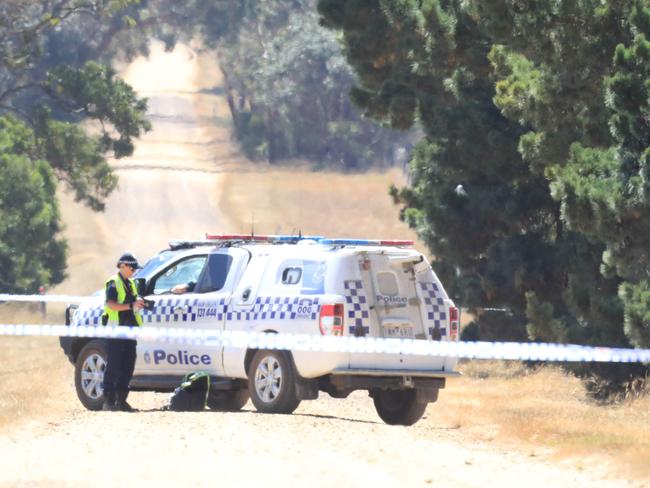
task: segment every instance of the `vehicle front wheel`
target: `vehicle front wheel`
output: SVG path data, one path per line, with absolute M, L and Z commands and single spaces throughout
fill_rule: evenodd
M 265 413 L 274 413 L 291 414 L 301 403 L 296 394 L 296 376 L 288 353 L 281 351 L 260 350 L 255 353 L 248 371 L 249 392 L 253 403 L 258 411 Z
M 378 390 L 373 393 L 373 399 L 376 410 L 380 418 L 386 423 L 390 425 L 402 425 L 409 426 L 415 424 L 423 415 L 428 404 L 418 399 L 417 391 L 414 389 L 406 390 Z
M 250 397 L 248 390 L 242 389 L 243 390 L 227 391 L 211 391 L 207 399 L 207 404 L 210 409 L 221 411 L 238 411 L 242 409 L 248 401 Z
M 101 410 L 104 400 L 102 387 L 107 356 L 106 345 L 105 341 L 96 339 L 89 342 L 82 348 L 77 357 L 75 364 L 75 386 L 78 398 L 85 407 L 90 410 Z

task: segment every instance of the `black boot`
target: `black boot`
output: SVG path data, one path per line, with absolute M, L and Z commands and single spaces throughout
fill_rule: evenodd
M 115 411 L 118 409 L 116 408 L 115 395 L 113 394 L 108 394 L 104 391 L 104 400 L 102 408 L 103 411 Z
M 116 400 L 115 404 L 116 410 L 124 412 L 132 412 L 136 411 L 126 402 L 127 395 L 128 397 L 128 392 L 118 392 L 116 396 Z

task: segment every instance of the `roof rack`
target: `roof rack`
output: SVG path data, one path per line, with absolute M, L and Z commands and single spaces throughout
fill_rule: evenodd
M 262 235 L 240 234 L 212 234 L 206 233 L 206 240 L 209 242 L 230 242 L 234 241 L 245 242 L 256 242 L 279 243 L 296 243 L 300 241 L 310 240 L 319 241 L 323 239 L 323 236 L 284 235 Z

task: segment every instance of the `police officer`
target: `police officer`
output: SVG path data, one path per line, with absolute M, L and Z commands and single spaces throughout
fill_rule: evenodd
M 143 299 L 139 297 L 135 283 L 132 277 L 136 269 L 140 267 L 135 257 L 130 253 L 124 253 L 119 259 L 117 264 L 118 272 L 106 281 L 105 290 L 105 306 L 102 321 L 104 325 L 121 326 L 142 326 L 140 311 L 144 305 Z M 103 411 L 133 411 L 132 407 L 126 402 L 129 384 L 133 374 L 136 357 L 136 341 L 129 339 L 109 339 L 107 349 L 107 363 L 105 371 L 103 384 L 104 398 Z

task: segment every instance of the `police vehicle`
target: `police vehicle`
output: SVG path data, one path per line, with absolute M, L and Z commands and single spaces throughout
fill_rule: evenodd
M 164 327 L 253 332 L 314 334 L 338 336 L 458 341 L 459 313 L 424 256 L 412 248 L 412 241 L 375 241 L 293 236 L 207 235 L 205 240 L 171 242 L 168 248 L 155 256 L 135 275 L 141 295 L 155 303 L 152 309 L 143 311 L 143 327 Z M 206 371 L 211 375 L 210 409 L 240 410 L 250 398 L 258 411 L 272 413 L 292 413 L 302 400 L 316 399 L 321 391 L 337 398 L 345 398 L 354 390 L 368 390 L 380 417 L 388 424 L 410 425 L 420 420 L 428 403 L 435 401 L 447 378 L 455 376 L 456 358 L 377 353 L 259 350 L 250 348 L 156 343 L 140 338 L 137 347 L 137 361 L 130 389 L 162 392 L 173 391 L 187 372 Z M 63 350 L 75 367 L 75 384 L 79 399 L 87 409 L 100 410 L 103 400 L 101 383 L 106 362 L 105 341 L 97 338 L 60 338 Z M 70 306 L 66 312 L 67 324 L 100 325 L 104 298 L 101 292 L 74 308 Z M 171 293 L 173 287 L 192 283 L 191 291 L 180 295 Z

